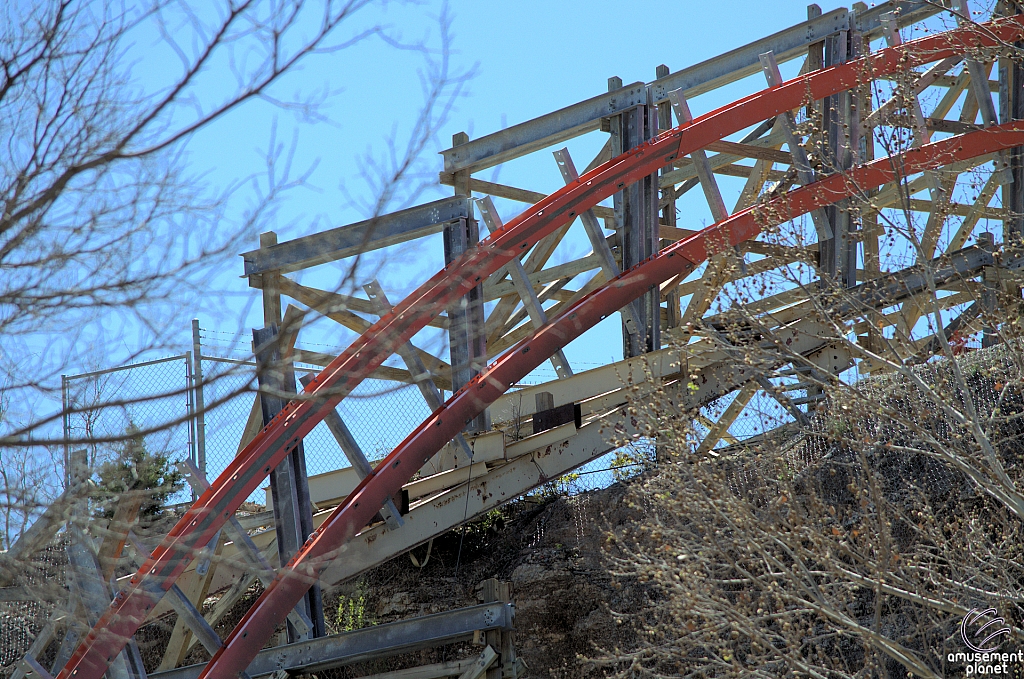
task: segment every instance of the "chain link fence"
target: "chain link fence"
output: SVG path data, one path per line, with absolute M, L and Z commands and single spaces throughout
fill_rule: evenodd
M 204 447 L 207 476 L 212 479 L 221 473 L 237 453 L 246 425 L 256 404 L 256 367 L 253 361 L 224 358 L 201 354 L 205 411 Z M 430 412 L 415 387 L 382 380 L 368 379 L 361 384 L 339 406 L 338 411 L 366 456 L 371 462 L 387 455 Z M 308 475 L 315 475 L 351 466 L 347 458 L 325 424 L 321 422 L 303 440 Z M 321 367 L 296 363 L 296 376 L 319 371 Z M 265 493 L 261 488 L 248 499 L 258 504 L 265 504 Z
M 256 365 L 241 335 L 197 327 L 192 352 L 154 360 L 63 377 L 65 452 L 86 447 L 93 468 L 116 455 L 119 444 L 135 430 L 143 432 L 147 451 L 165 453 L 170 460 L 189 460 L 204 469 L 211 481 L 225 469 L 238 452 L 249 418 L 258 417 Z M 391 452 L 430 411 L 415 386 L 367 378 L 339 405 L 338 411 L 369 460 L 378 460 Z M 572 495 L 605 487 L 643 470 L 654 458 L 654 442 L 642 441 L 630 447 L 614 451 L 545 486 L 538 492 Z M 316 475 L 350 466 L 348 460 L 325 424 L 320 422 L 304 440 L 308 475 Z M 523 382 L 523 386 L 555 379 L 539 370 Z M 296 363 L 296 376 L 321 370 L 320 366 Z M 247 499 L 262 506 L 267 500 L 262 487 Z M 193 499 L 186 489 L 169 499 L 176 504 Z
M 62 376 L 64 456 L 65 469 L 69 468 L 68 462 L 70 450 L 86 449 L 89 467 L 95 469 L 104 462 L 115 459 L 127 440 L 140 434 L 147 452 L 166 455 L 170 461 L 196 460 L 195 435 L 195 411 L 191 352 L 178 355 L 75 375 Z M 189 491 L 183 490 L 168 499 L 173 503 L 187 502 L 190 497 Z

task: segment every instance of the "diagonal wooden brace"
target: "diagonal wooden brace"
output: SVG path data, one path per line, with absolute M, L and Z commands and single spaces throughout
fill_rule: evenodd
M 513 258 L 507 267 L 514 286 L 521 299 L 534 327 L 539 328 L 546 324 L 548 320 L 542 305 L 529 281 L 522 263 L 518 258 Z M 486 225 L 491 234 L 500 229 L 503 225 L 490 196 L 486 196 L 476 202 Z M 563 352 L 560 348 L 550 359 L 559 379 L 570 377 L 574 374 Z
M 334 409 L 323 418 L 325 423 L 361 480 L 372 473 L 372 467 L 345 423 Z M 389 498 L 382 507 L 381 513 L 389 527 L 393 530 L 400 528 L 403 524 L 400 511 L 395 504 L 393 499 Z M 312 372 L 300 377 L 300 381 L 305 388 L 314 378 Z
M 723 221 L 730 216 L 716 180 L 712 171 L 705 151 L 701 149 L 689 154 L 713 218 L 716 223 Z M 693 117 L 681 88 L 669 92 L 669 99 L 679 124 L 692 122 Z M 745 276 L 747 272 L 745 259 L 738 248 L 733 248 L 740 265 L 740 273 Z
M 260 581 L 265 587 L 274 579 L 274 568 L 251 539 L 233 514 L 226 523 L 225 528 L 232 539 L 237 545 L 242 556 L 254 567 Z M 177 468 L 181 472 L 192 489 L 200 496 L 209 488 L 209 483 L 204 476 L 190 460 L 177 463 Z M 312 621 L 301 612 L 293 610 L 289 614 L 288 619 L 301 634 L 306 634 L 313 628 Z
M 600 257 L 601 265 L 607 279 L 611 280 L 622 273 L 609 246 L 592 208 L 585 211 L 579 215 L 592 246 L 594 253 Z M 579 176 L 567 148 L 552 152 L 566 185 L 579 180 Z M 636 301 L 624 306 L 621 311 L 625 328 L 630 335 L 637 335 L 641 325 Z
M 211 655 L 215 654 L 224 644 L 215 631 L 191 602 L 188 597 L 175 583 L 168 592 L 170 604 L 180 618 L 184 620 L 195 636 Z M 149 557 L 149 552 L 133 532 L 129 530 L 127 537 L 135 554 L 133 560 L 140 565 Z
M 403 359 L 421 394 L 431 411 L 435 411 L 443 405 L 443 400 L 437 387 L 432 380 L 430 373 L 410 342 L 406 343 L 396 348 L 396 353 Z M 363 286 L 378 315 L 383 316 L 391 311 L 392 306 L 377 280 L 373 280 Z M 470 462 L 473 457 L 472 449 L 461 433 L 455 437 L 455 442 Z
M 806 186 L 814 182 L 814 176 L 805 149 L 800 144 L 796 134 L 795 125 L 791 112 L 782 113 L 783 128 L 797 174 L 802 185 Z M 759 56 L 764 74 L 769 87 L 775 87 L 781 85 L 783 81 L 778 65 L 773 52 L 769 51 Z M 833 239 L 834 235 L 830 222 L 823 208 L 817 208 L 810 213 L 820 242 Z

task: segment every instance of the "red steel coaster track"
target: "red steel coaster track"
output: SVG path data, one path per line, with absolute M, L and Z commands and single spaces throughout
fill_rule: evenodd
M 545 236 L 624 187 L 699 149 L 769 118 L 857 86 L 862 82 L 982 48 L 996 47 L 1024 39 L 1024 14 L 930 36 L 807 75 L 752 95 L 672 129 L 602 165 L 537 203 L 446 267 L 380 319 L 336 359 L 306 388 L 303 398 L 291 402 L 246 446 L 171 530 L 76 649 L 57 679 L 98 679 L 193 558 L 196 550 L 207 544 L 238 507 L 315 425 L 390 355 L 446 307 Z M 797 189 L 766 204 L 739 212 L 687 239 L 675 243 L 588 295 L 496 360 L 427 419 L 366 477 L 284 568 L 242 620 L 204 670 L 202 677 L 239 676 L 327 564 L 419 467 L 509 387 L 574 338 L 659 283 L 693 269 L 712 254 L 756 236 L 762 229 L 907 175 L 1024 144 L 1024 121 L 1016 121 L 932 143 L 906 152 L 899 163 L 884 158 Z

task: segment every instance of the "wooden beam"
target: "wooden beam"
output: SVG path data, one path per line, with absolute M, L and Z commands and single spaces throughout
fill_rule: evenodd
M 470 189 L 474 191 L 495 197 L 503 198 L 533 205 L 548 196 L 544 193 L 477 179 L 470 179 Z M 614 209 L 601 206 L 594 206 L 593 210 L 598 217 L 605 218 L 614 218 Z
M 361 222 L 324 231 L 278 244 L 270 244 L 242 254 L 246 275 L 257 275 L 272 271 L 286 273 L 333 261 L 440 232 L 446 223 L 469 217 L 471 210 L 466 196 L 455 196 L 369 219 Z
M 676 164 L 677 169 L 667 172 L 659 178 L 659 187 L 672 186 L 697 177 L 696 170 L 691 160 L 683 160 Z M 713 171 L 720 172 L 720 168 L 730 165 L 747 156 L 732 153 L 720 153 L 708 158 L 708 163 Z M 786 141 L 784 135 L 774 132 L 762 138 L 750 141 L 748 145 L 768 149 L 773 149 Z
M 528 278 L 531 285 L 535 286 L 561 279 L 565 277 L 572 277 L 591 270 L 600 268 L 601 264 L 599 257 L 592 253 L 585 257 L 529 274 Z M 496 284 L 484 285 L 484 300 L 489 301 L 511 295 L 516 295 L 515 287 L 511 281 L 504 281 Z
M 415 384 L 415 380 L 408 370 L 386 366 L 380 366 L 370 374 L 370 378 L 411 384 Z M 337 357 L 332 354 L 301 349 L 297 349 L 294 353 L 295 361 L 321 367 L 326 366 Z M 450 372 L 443 374 L 437 374 L 431 371 L 431 380 L 441 390 L 452 391 L 452 384 L 449 376 Z
M 175 668 L 183 663 L 193 643 L 194 635 L 183 616 L 179 615 L 171 634 L 163 657 L 157 671 L 161 671 Z M 222 535 L 217 541 L 216 547 L 205 576 L 193 578 L 187 585 L 187 590 L 184 592 L 190 604 L 197 609 L 201 609 L 203 603 L 209 594 L 210 587 L 223 550 L 224 540 Z
M 758 383 L 750 382 L 743 387 L 723 413 L 714 424 L 695 452 L 699 454 L 705 454 L 711 451 L 717 443 L 728 435 L 728 430 L 742 412 L 758 389 Z
M 735 155 L 742 158 L 760 159 L 777 163 L 792 164 L 792 157 L 790 153 L 782 151 L 776 148 L 722 140 L 710 144 L 705 148 L 710 151 Z
M 318 290 L 301 285 L 283 276 L 280 279 L 280 289 L 282 293 L 292 298 L 350 329 L 361 334 L 371 327 L 371 322 L 347 311 L 338 311 L 333 299 L 333 293 Z M 427 352 L 416 348 L 418 354 L 432 374 L 443 379 L 450 379 L 451 368 L 447 363 Z M 321 357 L 325 355 L 319 352 L 302 351 L 303 355 Z M 311 361 L 315 365 L 327 365 Z M 442 327 L 431 322 L 434 327 Z
M 351 307 L 348 302 L 354 298 L 338 293 L 321 290 L 302 285 L 284 276 L 280 276 L 278 282 L 281 293 L 328 317 L 346 327 L 361 334 L 373 324 L 371 322 L 349 311 Z M 442 314 L 434 317 L 428 324 L 428 326 L 446 329 L 448 325 L 448 318 Z M 367 309 L 366 313 L 373 313 L 368 301 L 360 300 L 365 303 Z
M 964 220 L 947 245 L 945 252 L 950 253 L 962 248 L 972 233 L 979 220 L 985 218 L 994 218 L 987 216 L 993 212 L 1002 214 L 995 219 L 1004 219 L 1009 212 L 1003 208 L 996 209 L 988 208 L 988 205 L 1003 182 L 1002 171 L 996 171 L 989 178 L 976 199 L 974 204 L 969 206 L 961 206 L 967 208 Z M 962 207 L 958 204 L 950 207 L 955 208 Z

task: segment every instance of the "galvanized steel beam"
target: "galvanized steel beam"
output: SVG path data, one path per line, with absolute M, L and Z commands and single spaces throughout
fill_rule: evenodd
M 333 261 L 440 232 L 447 223 L 470 217 L 468 198 L 457 196 L 417 206 L 371 219 L 298 238 L 265 248 L 242 253 L 245 275 L 256 275 L 271 271 L 286 273 Z
M 503 603 L 490 603 L 361 629 L 341 634 L 261 650 L 246 670 L 251 677 L 266 676 L 282 670 L 290 673 L 318 671 L 462 641 L 473 638 L 474 632 L 496 629 L 509 630 L 513 628 L 513 606 Z M 150 679 L 197 679 L 205 666 L 198 664 L 150 675 Z

